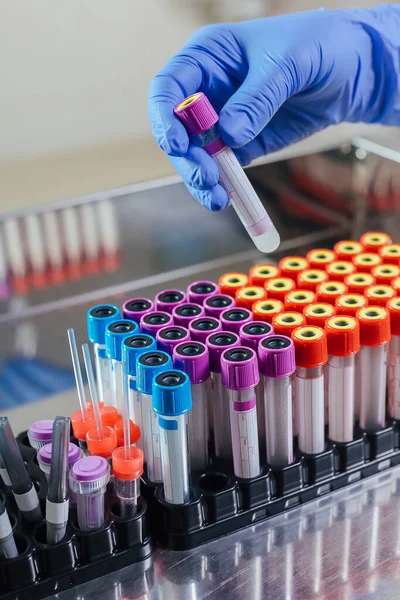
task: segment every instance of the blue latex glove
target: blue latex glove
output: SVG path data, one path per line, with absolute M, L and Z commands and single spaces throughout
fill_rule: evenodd
M 149 92 L 149 112 L 153 134 L 158 144 L 167 154 L 193 196 L 209 210 L 219 210 L 228 204 L 227 194 L 219 184 L 217 167 L 204 150 L 190 145 L 186 130 L 173 113 L 174 106 L 187 96 L 198 91 L 204 92 L 220 115 L 219 125 L 222 138 L 235 152 L 243 165 L 262 155 L 278 150 L 329 126 L 345 121 L 400 125 L 400 5 L 383 5 L 372 10 L 320 10 L 232 24 L 213 25 L 200 29 L 179 53 L 172 58 L 152 81 Z

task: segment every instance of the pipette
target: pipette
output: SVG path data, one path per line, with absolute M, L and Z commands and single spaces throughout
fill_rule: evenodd
M 235 297 L 235 302 L 237 307 L 245 308 L 251 311 L 253 304 L 258 301 L 261 301 L 267 298 L 267 294 L 266 290 L 262 287 L 258 286 L 246 286 L 237 291 Z
M 178 326 L 184 327 L 188 329 L 190 322 L 194 319 L 205 315 L 204 309 L 201 305 L 193 303 L 184 303 L 174 308 L 172 313 L 174 324 Z
M 192 470 L 202 471 L 208 466 L 208 405 L 210 401 L 210 376 L 209 355 L 207 347 L 203 343 L 190 341 L 182 343 L 175 347 L 173 354 L 173 360 L 174 368 L 183 371 L 188 375 L 191 385 L 192 409 L 189 413 L 189 421 L 188 425 L 189 441 L 190 464 Z
M 41 470 L 45 475 L 47 481 L 49 481 L 52 453 L 53 444 L 49 443 L 41 448 L 38 453 L 37 458 L 39 466 Z M 82 458 L 83 454 L 82 450 L 74 443 L 70 442 L 68 446 L 67 465 L 67 470 L 68 472 L 75 462 L 81 458 Z
M 218 319 L 221 313 L 228 308 L 232 308 L 236 305 L 233 297 L 225 294 L 217 294 L 207 298 L 204 303 L 204 308 L 206 316 L 210 316 Z
M 306 325 L 306 320 L 304 314 L 293 311 L 286 311 L 275 316 L 272 322 L 273 331 L 277 335 L 282 335 L 286 336 L 290 338 L 293 331 L 298 327 Z
M 323 328 L 327 319 L 332 316 L 336 315 L 336 309 L 332 304 L 328 303 L 321 302 L 317 302 L 307 306 L 304 310 L 303 313 L 306 319 L 307 325 L 318 326 Z
M 257 264 L 250 268 L 248 278 L 248 285 L 251 285 L 263 287 L 267 280 L 276 277 L 280 276 L 280 271 L 278 266 L 270 264 Z
M 309 264 L 307 260 L 303 257 L 299 256 L 288 256 L 281 259 L 278 264 L 280 271 L 280 277 L 287 278 L 291 278 L 295 282 L 297 282 L 298 275 L 303 271 L 309 268 Z
M 112 456 L 112 467 L 114 478 L 114 489 L 119 502 L 120 514 L 123 518 L 129 518 L 134 516 L 137 512 L 138 502 L 140 495 L 140 478 L 143 473 L 143 466 L 144 458 L 143 451 L 139 448 L 131 446 L 127 455 L 125 446 L 115 449 Z
M 142 441 L 146 465 L 146 471 L 148 479 L 153 482 L 158 482 L 162 481 L 160 448 L 160 433 L 157 415 L 154 411 L 152 406 L 153 398 L 153 381 L 156 375 L 161 372 L 172 368 L 172 362 L 171 358 L 167 353 L 160 351 L 150 351 L 140 355 L 137 360 L 137 386 L 140 393 L 140 406 L 141 416 L 137 421 L 141 423 Z
M 295 391 L 296 405 L 296 423 L 298 430 L 298 442 L 300 451 L 309 454 L 322 453 L 325 447 L 324 430 L 324 376 L 323 367 L 328 361 L 326 336 L 325 332 L 321 327 L 307 325 L 299 328 L 293 332 L 292 337 L 295 349 L 296 363 Z
M 227 193 L 234 209 L 256 247 L 262 252 L 267 253 L 275 251 L 280 243 L 279 235 L 269 216 L 231 148 L 226 146 L 220 137 L 218 129 L 218 116 L 208 99 L 201 91 L 188 97 L 178 104 L 174 109 L 175 114 L 185 127 L 193 143 L 204 148 L 217 164 L 220 183 Z
M 285 336 L 273 335 L 262 340 L 258 349 L 260 372 L 263 377 L 265 408 L 265 414 L 267 461 L 272 467 L 289 465 L 293 462 L 293 426 L 292 403 L 292 376 L 296 368 L 294 346 L 292 340 Z
M 158 330 L 165 326 L 173 324 L 173 320 L 172 315 L 166 312 L 159 311 L 155 311 L 146 314 L 141 317 L 140 322 L 140 330 L 141 332 L 155 337 Z
M 242 326 L 249 322 L 253 321 L 253 316 L 251 311 L 245 308 L 239 308 L 235 307 L 237 308 L 228 309 L 222 312 L 220 316 L 221 325 L 222 325 L 221 329 L 225 331 L 230 331 L 239 335 L 240 330 Z
M 53 420 L 41 420 L 33 423 L 30 427 L 28 431 L 28 437 L 30 445 L 38 452 L 40 448 L 48 443 L 52 441 L 53 427 Z
M 356 273 L 346 277 L 344 281 L 348 288 L 348 293 L 356 293 L 363 294 L 365 289 L 370 286 L 375 284 L 376 280 L 374 276 L 370 273 Z
M 316 295 L 314 292 L 307 290 L 295 290 L 286 294 L 285 299 L 284 297 L 285 309 L 286 311 L 297 312 L 302 313 L 305 307 L 315 302 L 316 300 Z
M 384 264 L 398 264 L 400 259 L 400 244 L 390 244 L 383 247 L 379 250 L 379 254 Z
M 189 327 L 189 332 L 191 340 L 198 341 L 204 343 L 209 335 L 217 332 L 223 329 L 219 320 L 213 317 L 208 317 L 204 316 L 195 319 L 190 322 Z
M 218 282 L 218 287 L 220 294 L 222 294 L 230 296 L 234 299 L 237 290 L 248 285 L 248 277 L 246 274 L 239 272 L 230 272 L 224 274 L 219 277 Z
M 387 245 L 392 243 L 392 240 L 389 235 L 383 232 L 375 231 L 371 232 L 367 232 L 362 235 L 360 239 L 360 242 L 363 247 L 365 252 L 379 252 L 380 249 Z
M 39 503 L 39 499 L 35 487 L 28 474 L 17 443 L 12 431 L 7 417 L 0 417 L 0 452 L 8 474 L 11 484 L 12 491 L 17 505 L 23 517 L 28 521 L 37 522 L 42 519 L 42 512 Z
M 164 351 L 168 353 L 172 356 L 173 350 L 177 345 L 181 343 L 190 339 L 189 331 L 185 327 L 173 325 L 174 326 L 168 326 L 161 329 L 157 332 L 156 337 L 157 345 L 158 349 Z
M 387 359 L 389 344 L 391 338 L 389 313 L 385 308 L 377 306 L 368 306 L 357 311 L 360 328 L 360 342 L 361 346 L 358 360 L 356 366 L 356 389 L 360 404 L 360 428 L 366 431 L 376 431 L 385 426 L 385 414 Z
M 175 504 L 184 504 L 190 500 L 190 467 L 188 458 L 187 421 L 188 412 L 192 409 L 192 401 L 189 376 L 180 370 L 167 370 L 155 376 L 153 387 L 153 409 L 158 417 L 160 436 L 160 442 L 162 469 L 162 478 L 164 486 L 164 496 L 166 501 Z
M 108 325 L 106 329 L 106 354 L 110 361 L 111 402 L 121 415 L 124 395 L 126 388 L 124 380 L 125 376 L 122 358 L 122 345 L 124 338 L 140 332 L 138 326 L 134 321 L 126 320 L 116 320 Z
M 333 248 L 337 260 L 352 260 L 353 257 L 363 252 L 363 247 L 358 241 L 352 240 L 343 240 L 336 243 Z
M 355 273 L 356 269 L 355 265 L 351 261 L 336 260 L 329 264 L 326 268 L 326 272 L 330 281 L 344 281 L 347 276 Z
M 352 261 L 356 268 L 358 273 L 359 272 L 371 273 L 373 268 L 379 265 L 383 262 L 381 257 L 378 254 L 363 252 L 353 257 Z
M 118 447 L 124 446 L 124 420 L 120 416 L 114 424 L 114 428 L 117 436 L 117 443 Z M 131 445 L 136 445 L 139 440 L 141 436 L 141 431 L 137 424 L 133 422 L 131 417 L 130 424 L 130 441 Z
M 324 283 L 319 284 L 316 289 L 317 298 L 317 302 L 330 303 L 333 305 L 335 305 L 336 298 L 348 292 L 347 286 L 344 282 L 336 281 L 329 281 Z
M 292 278 L 280 276 L 281 277 L 269 279 L 265 284 L 265 291 L 266 289 L 268 299 L 272 299 L 279 300 L 283 302 L 287 293 L 296 289 L 296 283 Z
M 326 272 L 320 269 L 312 268 L 314 269 L 308 269 L 302 272 L 298 275 L 297 284 L 297 288 L 300 290 L 307 290 L 315 292 L 318 284 L 328 281 L 328 276 Z
M 165 290 L 158 293 L 155 298 L 155 306 L 157 311 L 166 312 L 172 314 L 173 309 L 186 301 L 186 295 L 183 291 L 175 289 L 171 289 L 169 290 Z
M 104 497 L 110 477 L 110 467 L 106 459 L 99 456 L 89 456 L 81 459 L 76 462 L 70 471 L 69 480 L 71 490 L 76 494 L 77 504 L 77 516 L 79 527 L 82 531 L 100 528 L 104 522 Z
M 117 447 L 117 440 L 116 433 L 113 427 L 103 425 L 101 415 L 91 359 L 90 352 L 88 344 L 83 344 L 82 349 L 86 371 L 91 399 L 94 419 L 95 427 L 87 431 L 86 440 L 89 454 L 103 457 L 110 460 L 113 450 Z
M 0 559 L 10 559 L 18 557 L 18 552 L 13 533 L 12 526 L 10 522 L 9 517 L 5 505 L 0 500 Z
M 391 332 L 392 338 L 389 347 L 388 372 L 388 404 L 390 416 L 396 420 L 400 420 L 400 298 L 396 298 L 389 300 L 387 306 L 390 316 Z
M 141 317 L 150 312 L 154 311 L 154 306 L 153 302 L 149 299 L 145 298 L 133 298 L 126 301 L 122 306 L 123 316 L 124 319 L 128 319 L 134 321 L 139 324 Z
M 203 305 L 206 298 L 218 293 L 218 286 L 213 282 L 205 280 L 197 281 L 193 283 L 188 286 L 187 291 L 188 302 Z
M 271 323 L 275 315 L 279 314 L 285 310 L 283 302 L 279 300 L 272 299 L 268 299 L 263 301 L 255 303 L 252 309 L 252 315 L 254 320 L 257 321 L 259 320 L 265 322 Z
M 368 304 L 373 305 L 379 306 L 386 307 L 388 301 L 393 298 L 397 295 L 396 291 L 390 285 L 380 284 L 376 284 L 365 289 L 364 294 L 368 301 Z
M 343 443 L 353 441 L 355 391 L 355 355 L 360 351 L 360 334 L 358 321 L 354 317 L 341 315 L 329 318 L 326 322 L 325 327 L 328 351 L 328 359 L 326 375 L 328 378 L 329 438 L 335 442 Z
M 68 449 L 70 433 L 70 419 L 63 417 L 56 417 L 54 421 L 53 434 L 51 463 L 48 490 L 46 500 L 46 540 L 48 544 L 58 544 L 65 536 L 68 519 L 69 504 L 67 482 Z
M 260 465 L 255 387 L 259 382 L 258 360 L 255 352 L 249 348 L 239 346 L 224 351 L 221 356 L 221 377 L 222 385 L 228 390 L 230 410 L 230 420 L 233 456 L 234 472 L 237 477 L 246 478 L 256 477 L 260 472 Z
M 316 248 L 306 253 L 306 259 L 309 264 L 309 268 L 312 269 L 325 270 L 326 266 L 336 259 L 336 254 L 332 250 L 325 248 Z
M 215 457 L 222 459 L 232 459 L 232 448 L 230 426 L 230 422 L 229 399 L 227 389 L 221 385 L 221 364 L 220 357 L 224 350 L 231 348 L 240 344 L 239 336 L 231 332 L 222 331 L 208 336 L 206 343 L 209 353 L 210 368 L 212 381 L 212 392 L 213 396 L 212 409 L 212 415 L 214 446 Z
M 377 266 L 372 269 L 372 276 L 375 277 L 376 284 L 384 284 L 391 285 L 392 281 L 396 278 L 400 276 L 400 267 L 395 264 L 382 264 Z
M 106 339 L 105 334 L 107 325 L 113 321 L 120 318 L 120 312 L 119 308 L 113 305 L 104 304 L 92 307 L 87 314 L 87 319 L 88 339 L 93 343 L 93 347 L 95 359 L 96 376 L 99 393 L 99 398 L 100 402 L 107 406 L 112 405 L 112 396 L 110 376 L 110 367 L 109 360 L 106 354 Z
M 362 308 L 367 306 L 368 302 L 367 298 L 363 295 L 355 293 L 347 293 L 337 298 L 335 303 L 336 311 L 337 315 L 346 315 L 355 317 L 358 309 Z

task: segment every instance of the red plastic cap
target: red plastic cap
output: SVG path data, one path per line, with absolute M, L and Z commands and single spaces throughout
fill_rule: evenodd
M 85 420 L 83 420 L 81 411 L 77 409 L 71 416 L 71 423 L 73 431 L 74 437 L 80 441 L 86 441 L 86 436 L 87 432 L 95 426 L 94 416 L 92 411 L 88 409 L 88 418 Z
M 107 425 L 108 426 L 113 427 L 118 418 L 120 418 L 118 412 L 116 408 L 111 406 L 106 406 L 103 404 L 100 408 L 100 412 L 103 425 Z
M 395 264 L 399 264 L 400 258 L 400 244 L 391 244 L 382 247 L 379 251 L 379 254 L 382 259 L 384 263 Z
M 244 273 L 236 272 L 231 272 L 222 275 L 218 281 L 218 286 L 220 294 L 225 294 L 230 296 L 234 299 L 237 290 L 248 285 L 248 277 Z
M 318 269 L 324 269 L 326 265 L 337 259 L 336 258 L 336 254 L 331 250 L 326 248 L 317 248 L 310 251 L 306 254 L 306 258 L 311 268 Z
M 129 450 L 129 457 L 125 458 L 125 448 L 121 447 L 114 450 L 112 454 L 112 469 L 114 476 L 121 480 L 132 481 L 140 477 L 143 473 L 144 456 L 142 450 L 132 445 Z
M 349 275 L 345 278 L 344 282 L 348 287 L 348 293 L 363 293 L 365 289 L 371 285 L 375 285 L 376 281 L 372 274 L 368 273 L 354 273 L 356 274 Z
M 372 269 L 378 265 L 382 263 L 382 258 L 377 254 L 371 253 L 362 252 L 364 253 L 359 254 L 353 258 L 353 262 L 358 272 L 372 273 Z
M 318 285 L 327 281 L 328 281 L 328 276 L 325 270 L 319 269 L 314 268 L 312 269 L 308 269 L 302 272 L 298 275 L 297 282 L 297 289 L 304 289 L 315 292 Z
M 396 297 L 389 300 L 387 304 L 387 310 L 389 311 L 390 317 L 391 330 L 391 334 L 396 336 L 400 336 L 400 297 Z
M 324 365 L 328 361 L 327 340 L 325 331 L 321 327 L 306 325 L 293 330 L 292 337 L 295 348 L 296 364 L 298 367 L 313 368 Z
M 309 268 L 309 264 L 307 260 L 303 257 L 299 256 L 289 256 L 280 260 L 279 265 L 282 277 L 287 277 L 291 278 L 295 281 L 297 281 L 297 277 L 300 272 L 305 270 Z
M 396 296 L 397 294 L 395 289 L 388 285 L 382 284 L 378 285 L 374 285 L 367 288 L 364 293 L 370 305 L 376 305 L 386 307 L 388 300 Z
M 400 295 L 400 277 L 398 277 L 391 281 L 391 286 L 395 291 L 396 289 L 397 294 Z
M 248 278 L 249 280 L 249 285 L 259 286 L 264 287 L 264 283 L 269 279 L 280 276 L 280 271 L 278 267 L 274 265 L 268 264 L 260 264 L 254 266 L 250 269 Z
M 258 301 L 264 300 L 267 296 L 267 291 L 263 287 L 257 286 L 246 286 L 236 291 L 235 298 L 236 306 L 244 308 L 251 310 L 254 303 Z
M 292 333 L 298 327 L 306 325 L 306 320 L 304 315 L 298 312 L 290 311 L 286 311 L 279 314 L 280 315 L 275 315 L 272 321 L 272 325 L 275 335 L 284 335 L 290 338 Z
M 360 327 L 360 341 L 361 345 L 370 346 L 380 346 L 386 343 L 390 342 L 391 337 L 390 320 L 389 310 L 380 306 L 373 305 L 357 310 L 357 316 Z
M 331 317 L 325 322 L 325 329 L 327 340 L 328 354 L 334 356 L 350 356 L 359 352 L 360 348 L 360 330 L 358 321 L 355 317 L 342 315 Z
M 378 252 L 380 248 L 384 246 L 392 243 L 390 236 L 383 232 L 376 231 L 372 232 L 367 232 L 362 235 L 360 239 L 360 242 L 366 252 Z
M 330 303 L 335 305 L 336 298 L 348 292 L 347 286 L 344 282 L 336 281 L 328 281 L 317 286 L 317 301 L 319 302 Z
M 361 244 L 357 241 L 353 240 L 342 240 L 334 245 L 333 249 L 336 255 L 338 260 L 351 260 L 353 256 L 363 252 L 363 248 Z
M 124 443 L 123 417 L 118 417 L 114 424 L 114 428 L 117 434 L 117 438 L 118 446 L 122 446 Z M 139 439 L 141 435 L 140 427 L 131 420 L 130 423 L 130 432 L 131 444 L 135 444 Z
M 264 286 L 267 293 L 268 298 L 284 301 L 285 295 L 290 291 L 294 290 L 296 286 L 295 282 L 292 278 L 288 277 L 280 277 L 276 278 L 273 278 L 267 281 Z
M 327 265 L 326 270 L 329 280 L 334 281 L 344 281 L 346 276 L 350 275 L 356 272 L 356 267 L 352 262 L 348 261 L 341 260 L 337 260 Z
M 391 285 L 391 281 L 396 278 L 400 276 L 400 267 L 396 265 L 392 264 L 382 264 L 377 266 L 372 269 L 372 274 L 375 278 L 377 284 L 387 284 Z
M 303 313 L 306 319 L 307 325 L 312 325 L 317 326 L 324 327 L 326 320 L 336 314 L 336 309 L 332 304 L 320 302 L 311 304 L 304 309 Z
M 314 292 L 307 290 L 295 290 L 290 292 L 285 295 L 285 309 L 288 310 L 302 313 L 305 307 L 312 303 L 316 301 L 316 295 Z
M 343 295 L 336 299 L 336 313 L 342 315 L 346 315 L 355 317 L 358 310 L 368 305 L 368 299 L 364 295 L 360 294 L 353 293 L 349 293 Z
M 103 437 L 99 438 L 96 428 L 90 429 L 86 435 L 86 439 L 89 455 L 93 455 L 100 456 L 106 459 L 111 458 L 113 450 L 117 447 L 117 436 L 114 428 L 107 426 L 103 426 Z
M 253 305 L 252 312 L 253 318 L 256 322 L 257 320 L 267 322 L 271 324 L 274 316 L 284 311 L 284 304 L 279 300 L 271 299 L 267 299 L 263 301 L 257 302 Z

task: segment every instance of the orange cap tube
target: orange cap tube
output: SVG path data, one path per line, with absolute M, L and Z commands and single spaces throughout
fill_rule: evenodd
M 366 288 L 376 283 L 376 279 L 372 274 L 368 273 L 353 273 L 355 274 L 349 275 L 345 278 L 344 282 L 348 287 L 348 293 L 358 293 L 363 294 Z
M 342 315 L 337 315 L 328 319 L 325 324 L 325 329 L 327 340 L 328 354 L 334 356 L 350 356 L 359 352 L 360 348 L 360 330 L 358 321 L 355 317 Z
M 333 250 L 337 257 L 337 260 L 351 261 L 353 257 L 363 252 L 363 248 L 361 244 L 357 241 L 353 240 L 344 240 L 337 242 L 334 246 Z
M 306 325 L 295 329 L 292 334 L 292 339 L 295 347 L 296 367 L 311 368 L 315 368 L 324 365 L 328 361 L 327 340 L 325 331 L 321 328 L 317 326 Z
M 320 284 L 317 287 L 316 294 L 317 292 L 317 301 L 319 302 L 330 303 L 335 305 L 336 298 L 348 292 L 347 286 L 344 282 L 336 281 L 328 281 L 328 282 Z
M 278 314 L 284 311 L 284 304 L 280 300 L 270 299 L 267 298 L 266 300 L 257 302 L 253 305 L 252 312 L 253 318 L 256 322 L 258 320 L 272 324 L 273 317 Z
M 400 264 L 400 244 L 391 244 L 382 247 L 379 251 L 379 254 L 382 259 L 383 263 L 394 264 Z
M 89 455 L 93 455 L 100 456 L 108 460 L 117 446 L 117 435 L 114 428 L 107 426 L 103 426 L 103 437 L 100 438 L 96 428 L 90 429 L 86 435 L 86 439 Z
M 400 297 L 396 297 L 389 300 L 387 304 L 387 309 L 389 313 L 390 317 L 391 331 L 392 336 L 400 336 Z
M 306 325 L 306 320 L 304 315 L 297 312 L 285 311 L 277 315 L 275 315 L 272 321 L 273 330 L 276 335 L 284 335 L 290 338 L 292 333 L 298 327 Z
M 289 256 L 284 258 L 279 261 L 279 266 L 281 273 L 281 277 L 288 277 L 292 279 L 296 282 L 298 274 L 304 270 L 309 268 L 309 264 L 307 260 L 303 257 L 299 256 Z
M 219 292 L 230 296 L 234 299 L 237 290 L 248 285 L 248 277 L 244 273 L 236 272 L 232 272 L 224 274 L 219 278 L 218 283 Z
M 335 303 L 337 315 L 346 315 L 355 317 L 358 310 L 368 305 L 368 299 L 362 294 L 349 293 L 343 295 L 336 299 L 336 303 Z
M 95 422 L 93 413 L 89 407 L 88 412 L 88 417 L 85 421 L 82 416 L 81 410 L 75 411 L 71 416 L 71 423 L 74 437 L 80 441 L 86 441 L 86 435 L 89 430 L 95 427 Z
M 344 281 L 346 276 L 350 275 L 356 272 L 356 268 L 352 262 L 340 260 L 341 261 L 334 261 L 326 266 L 326 272 L 330 281 Z
M 267 291 L 263 287 L 257 286 L 246 286 L 236 291 L 235 298 L 236 306 L 244 308 L 251 310 L 253 305 L 255 302 L 263 300 L 267 298 Z
M 122 417 L 118 417 L 114 424 L 114 428 L 116 432 L 118 446 L 124 446 L 124 436 L 123 419 Z M 131 420 L 130 421 L 130 436 L 131 444 L 135 444 L 139 439 L 141 435 L 140 427 Z
M 360 241 L 363 247 L 365 252 L 377 252 L 384 246 L 392 243 L 390 236 L 383 232 L 375 231 L 373 232 L 366 232 L 361 236 Z
M 315 292 L 318 284 L 328 281 L 328 277 L 327 272 L 321 269 L 307 269 L 299 274 L 297 280 L 297 289 L 304 289 Z
M 397 295 L 400 295 L 400 277 L 398 277 L 391 281 L 391 287 L 396 291 Z
M 335 315 L 337 311 L 333 305 L 328 303 L 317 302 L 307 306 L 304 310 L 303 313 L 306 319 L 307 325 L 319 326 L 323 328 L 327 319 Z
M 314 292 L 307 290 L 295 290 L 290 292 L 285 295 L 285 309 L 291 311 L 298 312 L 302 313 L 305 307 L 310 304 L 316 301 L 316 295 Z
M 352 261 L 358 273 L 359 272 L 372 273 L 372 269 L 378 265 L 382 264 L 382 258 L 378 254 L 370 253 L 362 252 L 364 253 L 359 254 L 352 259 Z
M 357 313 L 357 317 L 359 321 L 360 329 L 360 341 L 361 345 L 370 346 L 380 346 L 391 341 L 390 317 L 389 312 L 386 308 L 380 306 L 372 305 L 358 310 Z
M 382 264 L 377 266 L 372 269 L 372 274 L 375 278 L 377 284 L 386 284 L 391 285 L 392 280 L 400 276 L 400 266 L 392 264 Z
M 364 293 L 365 296 L 368 300 L 369 305 L 374 305 L 386 307 L 388 300 L 396 296 L 397 292 L 391 286 L 383 284 L 378 285 L 374 285 L 367 288 Z
M 132 481 L 140 477 L 143 473 L 144 458 L 143 451 L 139 448 L 132 446 L 130 448 L 130 457 L 125 459 L 125 449 L 122 447 L 115 449 L 112 454 L 112 470 L 115 477 L 121 480 L 128 481 Z
M 266 264 L 259 264 L 251 267 L 249 271 L 248 282 L 249 285 L 258 286 L 264 287 L 265 282 L 269 279 L 280 276 L 280 270 L 276 265 Z
M 332 250 L 325 248 L 317 248 L 310 251 L 306 254 L 306 259 L 308 262 L 311 269 L 319 269 L 323 270 L 327 265 L 336 260 L 336 254 Z
M 287 277 L 280 277 L 278 278 L 273 278 L 267 281 L 264 286 L 267 293 L 267 297 L 273 299 L 279 300 L 283 302 L 287 293 L 295 289 L 296 287 L 295 281 L 291 278 Z

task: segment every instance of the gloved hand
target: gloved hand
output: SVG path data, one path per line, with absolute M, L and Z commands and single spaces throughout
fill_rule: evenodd
M 167 154 L 193 196 L 209 210 L 219 210 L 228 204 L 227 194 L 218 183 L 218 170 L 211 158 L 203 149 L 190 145 L 186 130 L 173 113 L 174 106 L 187 96 L 198 91 L 204 92 L 220 115 L 219 125 L 222 139 L 234 150 L 243 165 L 262 155 L 278 150 L 329 126 L 344 121 L 400 125 L 400 5 L 383 5 L 373 10 L 320 10 L 239 23 L 207 26 L 195 33 L 182 50 L 169 61 L 151 83 L 149 93 L 149 112 L 153 134 L 158 144 Z

